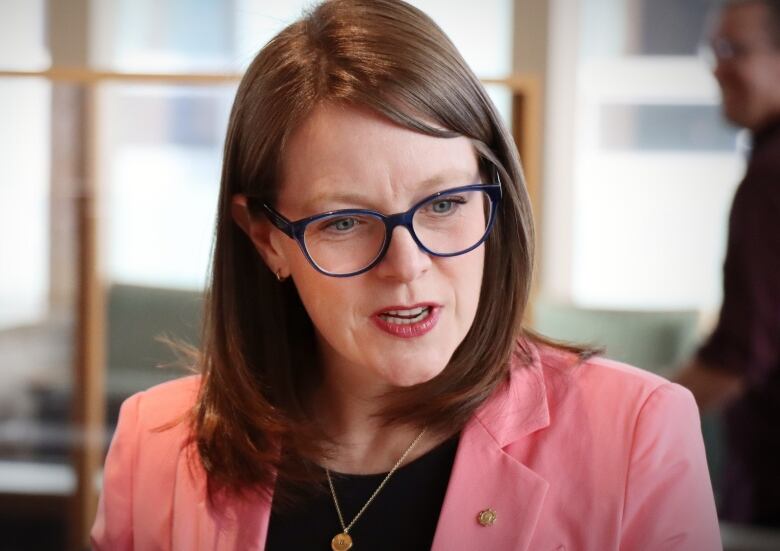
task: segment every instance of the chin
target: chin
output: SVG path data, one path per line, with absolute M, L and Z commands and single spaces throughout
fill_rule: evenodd
M 390 386 L 397 388 L 409 388 L 418 385 L 426 383 L 434 378 L 435 378 L 436 375 L 431 376 L 420 377 L 406 378 L 402 378 L 390 381 Z
M 387 372 L 386 378 L 389 384 L 395 387 L 405 388 L 425 383 L 433 379 L 445 370 L 448 362 L 443 363 L 439 360 L 419 363 L 415 361 L 411 362 L 403 362 L 396 367 L 391 367 Z
M 728 120 L 732 124 L 739 127 L 750 128 L 751 126 L 751 118 L 746 108 L 747 107 L 747 103 L 743 101 L 736 101 L 734 98 L 727 101 L 724 101 L 722 110 L 724 118 Z

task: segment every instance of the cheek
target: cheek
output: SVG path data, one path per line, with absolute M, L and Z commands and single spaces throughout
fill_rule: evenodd
M 348 291 L 348 281 L 326 276 L 318 272 L 303 258 L 303 262 L 296 262 L 292 268 L 292 276 L 301 300 L 317 331 L 324 335 L 331 335 L 342 332 L 339 330 L 348 327 L 352 324 L 356 292 Z
M 309 267 L 308 272 L 299 272 L 293 271 L 293 278 L 300 297 L 309 315 L 318 327 L 324 320 L 329 319 L 337 309 L 334 303 L 338 302 L 337 297 L 337 290 L 332 289 L 328 282 L 323 280 L 324 277 Z
M 757 72 L 755 77 L 757 81 L 759 81 L 762 89 L 762 93 L 765 97 L 775 99 L 778 95 L 778 82 L 780 79 L 780 72 L 776 72 L 765 70 L 761 72 Z
M 774 88 L 776 85 L 772 78 L 773 75 L 769 74 L 766 68 L 757 63 L 753 63 L 753 64 L 746 66 L 743 71 L 738 72 L 739 81 L 744 88 L 752 90 L 757 89 L 763 89 Z

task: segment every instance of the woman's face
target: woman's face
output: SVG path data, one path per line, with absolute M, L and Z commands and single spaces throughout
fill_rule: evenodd
M 291 276 L 316 330 L 325 376 L 328 382 L 371 393 L 425 382 L 442 372 L 475 319 L 483 273 L 484 255 L 483 246 L 463 255 L 446 258 L 430 256 L 419 249 L 407 229 L 396 226 L 385 258 L 371 270 L 356 276 L 341 278 L 324 275 L 313 268 L 295 241 L 273 227 L 268 234 L 267 246 L 260 249 L 272 269 Z M 281 186 L 276 207 L 281 214 L 293 221 L 327 211 L 346 208 L 366 208 L 389 214 L 405 211 L 436 191 L 480 182 L 476 153 L 467 138 L 436 138 L 405 129 L 369 112 L 345 106 L 319 106 L 290 139 L 282 164 Z

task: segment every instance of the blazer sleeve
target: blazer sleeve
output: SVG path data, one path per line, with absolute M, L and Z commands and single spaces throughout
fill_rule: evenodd
M 642 406 L 636 421 L 626 485 L 620 549 L 624 550 L 707 551 L 722 549 L 717 518 L 701 432 L 699 414 L 694 398 L 688 390 L 675 384 L 667 383 L 654 390 Z
M 141 394 L 137 394 L 125 401 L 121 407 L 118 423 L 105 462 L 103 477 L 103 484 L 96 517 L 91 532 L 92 551 L 128 551 L 133 549 L 133 480 L 135 467 L 138 430 L 138 408 Z

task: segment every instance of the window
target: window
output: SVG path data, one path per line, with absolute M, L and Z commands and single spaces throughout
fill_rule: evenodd
M 718 88 L 704 63 L 695 54 L 707 13 L 707 2 L 597 0 L 578 2 L 578 10 L 569 5 L 554 20 L 552 43 L 558 50 L 551 69 L 550 130 L 546 152 L 549 177 L 543 240 L 546 246 L 544 293 L 588 307 L 650 309 L 716 309 L 720 299 L 720 274 L 730 200 L 744 167 L 738 133 L 720 118 Z
M 105 257 L 109 279 L 116 283 L 202 290 L 207 274 L 224 136 L 235 86 L 109 85 L 101 86 L 99 124 L 100 163 L 104 182 Z M 169 0 L 162 2 L 121 0 L 96 5 L 100 43 L 94 52 L 101 53 L 98 63 L 109 69 L 144 72 L 224 72 L 243 70 L 263 44 L 298 16 L 312 2 L 296 1 L 237 0 L 228 2 Z M 480 77 L 501 79 L 511 73 L 511 3 L 507 0 L 456 4 L 439 0 L 420 0 L 415 4 L 434 18 L 448 33 Z M 492 85 L 487 88 L 507 121 L 511 120 L 511 92 L 506 86 Z

